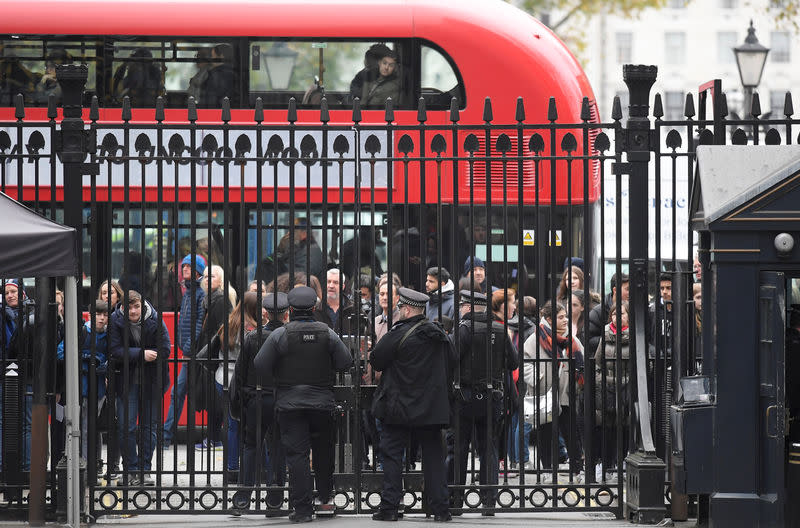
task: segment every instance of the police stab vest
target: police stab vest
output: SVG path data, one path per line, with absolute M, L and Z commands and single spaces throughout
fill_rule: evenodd
M 278 387 L 289 387 L 299 385 L 308 385 L 329 388 L 334 387 L 335 375 L 331 354 L 329 348 L 329 327 L 323 323 L 311 321 L 293 321 L 285 325 L 288 348 L 288 353 L 279 360 L 275 373 L 275 382 Z
M 501 387 L 503 382 L 503 374 L 505 367 L 505 349 L 503 337 L 504 331 L 502 325 L 492 322 L 490 331 L 487 321 L 463 319 L 460 325 L 470 331 L 474 325 L 474 332 L 469 340 L 461 343 L 461 347 L 469 347 L 469 351 L 462 357 L 460 369 L 461 373 L 461 383 L 465 385 L 483 385 L 489 382 L 496 388 Z M 488 348 L 486 339 L 490 340 Z
M 260 345 L 264 343 L 271 333 L 272 329 L 266 327 L 258 328 L 246 336 L 245 340 L 245 344 L 242 348 L 240 359 L 246 362 L 246 371 L 244 385 L 243 389 L 250 389 L 254 390 L 260 385 L 262 389 L 267 388 L 272 388 L 273 382 L 272 377 L 267 377 L 259 373 L 253 364 L 254 360 L 260 349 Z

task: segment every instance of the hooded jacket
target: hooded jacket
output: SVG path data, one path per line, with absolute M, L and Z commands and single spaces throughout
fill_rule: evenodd
M 131 384 L 153 385 L 161 381 L 163 390 L 169 389 L 169 374 L 166 361 L 169 357 L 171 349 L 170 337 L 165 323 L 159 319 L 158 313 L 148 301 L 143 300 L 142 312 L 140 320 L 141 332 L 139 339 L 135 338 L 132 328 L 133 323 L 129 324 L 127 315 L 120 304 L 111 315 L 108 330 L 109 350 L 115 362 L 115 381 L 118 391 L 122 391 L 127 365 L 127 376 Z M 145 362 L 144 353 L 146 349 L 155 350 L 158 354 L 158 360 L 150 362 Z M 160 369 L 161 373 L 160 379 L 158 373 Z
M 442 318 L 447 318 L 454 319 L 455 306 L 454 305 L 454 291 L 455 287 L 453 281 L 449 279 L 439 290 L 427 294 L 431 297 L 426 306 L 426 315 L 429 321 L 433 321 L 439 318 L 439 307 L 441 304 L 441 312 Z
M 204 301 L 205 293 L 202 289 L 199 280 L 185 280 L 186 290 L 181 301 L 179 325 L 176 343 L 181 350 L 184 356 L 190 357 L 195 355 L 198 349 L 198 345 L 206 310 Z M 192 325 L 192 319 L 194 316 L 194 325 Z M 194 295 L 191 294 L 194 288 Z

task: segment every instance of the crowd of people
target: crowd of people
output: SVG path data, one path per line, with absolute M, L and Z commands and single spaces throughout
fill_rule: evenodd
M 309 521 L 313 513 L 332 513 L 332 478 L 337 425 L 333 415 L 336 372 L 347 371 L 364 386 L 377 387 L 357 418 L 362 470 L 383 470 L 385 482 L 377 520 L 394 520 L 402 515 L 400 474 L 421 461 L 429 510 L 439 522 L 449 520 L 451 508 L 463 508 L 471 451 L 481 460 L 473 478 L 482 484 L 481 511 L 489 516 L 495 506 L 497 480 L 523 470 L 548 483 L 566 473 L 571 481 L 602 480 L 618 468 L 618 437 L 627 451 L 630 391 L 630 333 L 629 278 L 614 274 L 607 298 L 587 289 L 581 259 L 568 259 L 554 296 L 540 307 L 532 296 L 518 299 L 515 289 L 493 287 L 480 257 L 468 256 L 458 278 L 439 265 L 427 269 L 423 292 L 405 286 L 396 274 L 347 276 L 341 269 L 313 270 L 299 261 L 295 272 L 278 274 L 270 282 L 254 279 L 240 297 L 219 265 L 208 265 L 204 256 L 193 252 L 180 261 L 181 302 L 178 323 L 170 330 L 151 302 L 135 289 L 124 290 L 115 280 L 103 281 L 80 329 L 81 385 L 81 455 L 89 457 L 89 409 L 97 409 L 111 426 L 104 461 L 100 434 L 94 440 L 100 475 L 123 486 L 152 486 L 154 450 L 178 443 L 178 423 L 188 397 L 191 409 L 208 411 L 204 438 L 187 449 L 224 450 L 225 469 L 243 487 L 234 499 L 235 511 L 247 510 L 253 485 L 269 484 L 268 513 L 284 515 L 282 491 L 288 471 L 292 520 Z M 6 280 L 2 299 L 3 359 L 23 356 L 20 346 L 34 321 L 20 280 Z M 659 295 L 651 304 L 647 324 L 648 344 L 658 351 L 671 344 L 671 275 L 661 275 Z M 30 466 L 30 400 L 32 377 L 28 372 L 22 469 Z M 694 285 L 697 336 L 702 319 L 698 284 Z M 96 386 L 97 406 L 89 406 L 90 385 Z M 313 498 L 310 468 L 314 468 L 317 496 Z M 592 434 L 592 452 L 585 452 L 587 434 Z M 169 394 L 169 410 L 161 412 L 165 394 Z M 63 362 L 63 341 L 55 354 Z M 594 423 L 595 431 L 585 431 L 584 423 Z

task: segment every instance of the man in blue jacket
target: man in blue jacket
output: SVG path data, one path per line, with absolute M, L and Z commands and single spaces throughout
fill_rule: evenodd
M 182 284 L 185 290 L 181 302 L 178 332 L 176 343 L 180 349 L 184 358 L 193 357 L 197 352 L 198 344 L 206 310 L 204 303 L 205 294 L 200 282 L 206 266 L 205 260 L 202 256 L 189 254 L 184 257 L 181 264 Z M 168 448 L 171 444 L 177 422 L 182 412 L 187 393 L 188 364 L 183 364 L 178 375 L 170 400 L 170 406 L 164 426 L 164 448 Z
M 155 485 L 149 473 L 153 454 L 156 444 L 162 398 L 169 381 L 166 361 L 170 354 L 171 345 L 167 327 L 149 302 L 145 301 L 137 291 L 129 290 L 126 301 L 122 302 L 112 314 L 108 332 L 111 355 L 116 364 L 115 381 L 118 421 L 118 430 L 126 481 L 130 486 Z

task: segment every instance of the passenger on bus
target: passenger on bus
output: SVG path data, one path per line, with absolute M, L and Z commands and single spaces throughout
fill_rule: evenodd
M 381 228 L 363 225 L 358 228 L 358 250 L 356 246 L 356 237 L 349 239 L 342 244 L 341 257 L 342 269 L 349 277 L 356 277 L 362 273 L 375 277 L 379 276 L 384 272 L 381 262 L 382 258 L 385 254 L 386 243 L 382 240 Z
M 357 97 L 362 97 L 363 88 L 366 83 L 375 79 L 378 74 L 378 64 L 382 55 L 386 51 L 392 52 L 384 43 L 378 43 L 370 46 L 365 53 L 364 62 L 364 68 L 358 72 L 350 83 L 349 94 L 349 102 L 351 103 Z
M 197 73 L 189 79 L 189 86 L 187 90 L 187 96 L 194 97 L 195 103 L 199 106 L 201 103 L 201 95 L 204 85 L 208 79 L 212 64 L 209 60 L 212 55 L 212 48 L 208 47 L 203 47 L 198 49 L 196 56 Z
M 363 85 L 361 98 L 361 105 L 365 107 L 374 106 L 384 107 L 387 98 L 391 98 L 395 107 L 399 106 L 401 93 L 401 84 L 397 56 L 395 52 L 386 47 L 385 49 L 378 50 L 380 57 L 375 78 L 367 82 Z
M 222 43 L 213 47 L 211 53 L 212 65 L 208 72 L 207 78 L 201 91 L 201 106 L 207 108 L 221 108 L 224 97 L 228 97 L 232 107 L 238 106 L 238 94 L 236 88 L 236 77 L 234 69 L 234 49 L 230 44 Z
M 297 272 L 302 271 L 316 276 L 321 282 L 325 268 L 325 260 L 319 245 L 316 241 L 313 234 L 307 227 L 308 221 L 302 217 L 297 222 L 292 239 L 292 232 L 287 232 L 280 240 L 276 253 L 276 259 L 282 272 L 291 271 Z
M 54 95 L 58 104 L 61 102 L 61 88 L 59 83 L 56 78 L 56 66 L 71 62 L 71 58 L 65 50 L 61 49 L 52 49 L 48 57 L 45 66 L 45 71 L 36 86 L 34 96 L 35 103 L 47 103 L 50 95 Z
M 162 68 L 154 62 L 151 51 L 146 48 L 137 48 L 130 55 L 131 60 L 122 64 L 116 71 L 113 78 L 112 91 L 117 102 L 122 102 L 124 97 L 128 95 L 132 107 L 154 107 L 157 97 L 162 94 L 163 90 Z
M 7 50 L 0 43 L 0 106 L 13 106 L 15 98 L 17 94 L 23 94 L 27 100 L 35 89 L 36 79 L 36 74 L 27 69 L 17 57 L 13 56 L 13 52 Z

